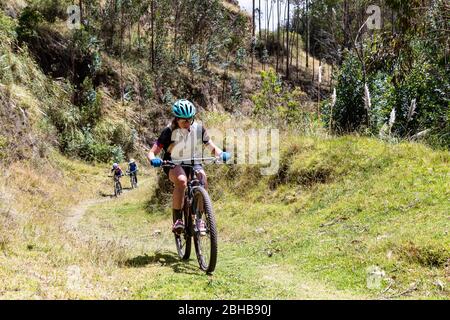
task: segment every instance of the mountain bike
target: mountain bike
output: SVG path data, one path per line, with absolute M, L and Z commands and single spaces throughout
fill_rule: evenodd
M 127 171 L 127 175 L 131 176 L 130 177 L 130 181 L 131 187 L 133 190 L 133 188 L 137 188 L 137 179 L 136 174 L 137 176 L 137 170 L 136 170 L 132 172 Z
M 194 244 L 198 262 L 201 270 L 211 273 L 214 271 L 217 260 L 217 230 L 215 217 L 211 200 L 208 193 L 205 188 L 204 182 L 199 179 L 199 171 L 194 169 L 194 163 L 203 162 L 218 163 L 220 159 L 213 157 L 209 158 L 202 158 L 182 160 L 164 161 L 162 167 L 168 167 L 173 168 L 177 165 L 181 165 L 185 171 L 188 179 L 187 186 L 185 193 L 182 219 L 185 227 L 181 233 L 175 233 L 175 243 L 179 257 L 184 260 L 189 260 L 191 252 L 192 238 L 194 239 Z M 177 218 L 173 217 L 174 223 Z
M 120 176 L 113 175 L 114 181 L 114 196 L 117 197 L 122 193 L 122 186 L 120 180 Z

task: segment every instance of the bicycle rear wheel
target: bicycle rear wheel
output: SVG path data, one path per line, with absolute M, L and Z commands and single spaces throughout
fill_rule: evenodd
M 217 259 L 217 232 L 216 223 L 211 200 L 206 190 L 202 187 L 196 187 L 193 192 L 193 200 L 192 209 L 195 216 L 194 239 L 195 248 L 199 265 L 202 270 L 210 273 L 215 270 Z M 205 230 L 201 230 L 199 227 L 199 221 L 203 221 Z
M 190 259 L 192 237 L 191 234 L 192 225 L 191 220 L 189 216 L 189 210 L 186 209 L 187 207 L 183 211 L 183 215 L 182 217 L 185 228 L 182 233 L 178 234 L 175 233 L 175 242 L 178 254 L 181 259 L 186 260 Z M 173 222 L 176 222 L 176 217 L 173 215 Z M 187 199 L 185 199 L 185 204 L 187 203 Z
M 117 181 L 115 181 L 114 186 L 114 196 L 117 197 L 120 193 L 120 191 L 119 186 Z

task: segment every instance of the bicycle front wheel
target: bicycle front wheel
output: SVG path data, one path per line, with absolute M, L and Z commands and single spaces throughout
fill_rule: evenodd
M 194 243 L 198 261 L 200 268 L 208 273 L 214 272 L 217 260 L 217 232 L 216 223 L 211 200 L 206 190 L 202 187 L 196 187 L 193 191 L 193 200 L 192 209 L 195 217 L 194 226 Z
M 179 234 L 175 233 L 175 242 L 178 254 L 181 259 L 186 260 L 190 259 L 191 247 L 191 221 L 188 210 L 184 209 L 183 212 L 183 221 L 185 228 L 183 232 Z M 176 217 L 173 215 L 173 222 L 176 222 Z

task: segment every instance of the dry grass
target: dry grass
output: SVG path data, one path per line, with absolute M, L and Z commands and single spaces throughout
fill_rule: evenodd
M 239 6 L 236 6 L 235 4 L 228 2 L 230 1 L 224 0 L 222 2 L 222 4 L 225 8 L 231 12 L 236 14 L 240 12 L 242 12 Z
M 1 193 L 0 209 L 1 229 L 1 244 L 3 255 L 0 255 L 0 276 L 3 280 L 0 289 L 0 296 L 5 297 L 34 298 L 54 298 L 54 292 L 45 288 L 57 285 L 65 275 L 68 266 L 78 261 L 87 261 L 92 264 L 101 263 L 107 264 L 110 257 L 99 253 L 111 252 L 111 244 L 107 244 L 107 249 L 96 246 L 88 246 L 84 249 L 78 249 L 78 240 L 67 233 L 62 227 L 62 223 L 65 218 L 67 208 L 74 205 L 84 199 L 97 196 L 98 192 L 108 187 L 110 181 L 106 177 L 106 170 L 98 166 L 89 166 L 77 161 L 68 160 L 55 153 L 47 160 L 31 160 L 14 163 L 4 174 L 5 183 Z M 89 252 L 94 259 L 85 259 Z

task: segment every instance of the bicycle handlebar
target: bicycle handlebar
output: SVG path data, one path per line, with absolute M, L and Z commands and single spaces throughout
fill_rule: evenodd
M 220 158 L 218 157 L 208 157 L 206 158 L 193 158 L 189 159 L 171 160 L 164 160 L 162 166 L 160 167 L 169 167 L 173 168 L 177 165 L 189 166 L 193 166 L 198 163 L 195 162 L 202 162 L 209 161 L 209 163 L 216 163 L 220 162 Z

